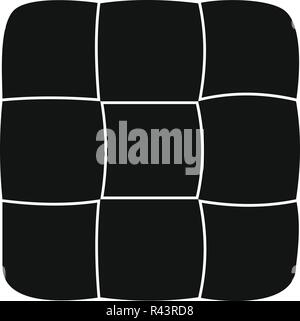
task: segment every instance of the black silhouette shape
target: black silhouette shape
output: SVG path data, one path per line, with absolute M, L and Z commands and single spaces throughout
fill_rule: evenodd
M 3 263 L 8 283 L 19 292 L 30 296 L 47 299 L 86 299 L 100 296 L 110 298 L 143 300 L 180 299 L 201 296 L 209 299 L 240 300 L 255 299 L 276 294 L 290 284 L 296 262 L 298 238 L 297 203 L 281 205 L 268 203 L 295 201 L 299 169 L 299 128 L 295 98 L 297 93 L 299 63 L 297 37 L 291 20 L 283 10 L 266 4 L 244 1 L 222 1 L 199 4 L 170 1 L 126 1 L 102 4 L 74 1 L 44 1 L 23 6 L 15 10 L 8 21 L 3 45 L 3 96 L 7 98 L 3 105 L 1 131 L 1 171 L 3 204 Z M 138 127 L 148 131 L 152 128 L 199 129 L 200 125 L 196 102 L 200 96 L 237 93 L 239 97 L 200 99 L 200 110 L 204 131 L 204 169 L 199 203 L 196 194 L 200 175 L 185 176 L 186 165 L 108 165 L 107 170 L 96 162 L 96 133 L 106 125 L 115 130 L 120 120 L 127 120 L 129 128 Z M 102 186 L 106 196 L 172 196 L 175 200 L 118 200 L 100 199 Z M 208 205 L 208 201 L 223 202 L 223 206 Z M 181 196 L 195 199 L 175 199 Z M 106 115 L 102 115 L 101 102 Z

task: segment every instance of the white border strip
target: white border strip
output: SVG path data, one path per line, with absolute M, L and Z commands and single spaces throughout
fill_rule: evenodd
M 243 203 L 230 203 L 218 202 L 212 201 L 200 200 L 203 204 L 220 206 L 235 207 L 242 207 L 246 208 L 246 207 L 250 208 L 261 207 L 265 207 L 278 206 L 292 204 L 297 202 L 297 200 L 295 199 L 293 200 L 279 202 L 267 203 L 255 203 L 257 204 L 251 203 L 247 204 Z
M 99 70 L 99 58 L 98 60 L 99 54 L 99 31 L 100 25 L 99 27 L 100 11 L 100 3 L 97 3 L 96 17 L 95 24 L 95 69 L 96 83 L 96 87 L 97 97 L 99 101 L 100 99 L 100 89 Z
M 203 41 L 202 40 L 203 46 L 203 55 L 202 72 L 200 89 L 199 94 L 199 101 L 197 104 L 197 110 L 199 122 L 199 126 L 201 133 L 200 141 L 201 147 L 200 158 L 200 164 L 199 179 L 197 191 L 197 199 L 199 199 L 201 190 L 204 168 L 204 131 L 202 118 L 200 106 L 200 101 L 202 101 L 205 82 L 206 71 L 207 57 L 207 49 L 206 30 L 205 23 L 204 14 L 201 2 L 198 6 L 199 8 L 200 16 L 201 20 Z M 201 299 L 202 297 L 206 274 L 207 250 L 207 243 L 206 226 L 204 213 L 203 206 L 200 199 L 198 203 L 200 211 L 202 228 L 203 244 L 203 262 L 201 280 L 198 298 Z
M 103 200 L 149 200 L 193 200 L 198 201 L 204 204 L 211 205 L 233 207 L 249 207 L 253 208 L 258 207 L 266 207 L 286 205 L 296 203 L 297 199 L 279 202 L 265 203 L 248 203 L 250 204 L 242 203 L 231 203 L 212 201 L 205 200 L 199 199 L 195 196 L 134 196 L 103 196 L 100 201 L 99 199 L 86 201 L 72 202 L 38 202 L 22 201 L 14 200 L 2 199 L 2 202 L 8 204 L 22 205 L 35 206 L 48 206 L 52 207 L 67 206 L 76 206 L 96 204 Z
M 297 102 L 297 99 L 292 97 L 279 95 L 265 93 L 245 92 L 237 92 L 235 93 L 231 93 L 215 95 L 203 97 L 199 100 L 201 101 L 205 101 L 208 100 L 224 98 L 233 97 L 242 97 L 240 96 L 247 97 L 255 97 L 272 98 L 286 100 L 290 101 Z
M 201 21 L 202 31 L 203 42 L 202 40 L 203 46 L 203 55 L 202 72 L 200 88 L 199 95 L 199 99 L 200 101 L 203 96 L 203 94 L 205 81 L 207 57 L 207 47 L 206 34 L 206 30 L 204 16 L 203 8 L 201 3 L 199 3 L 198 7 L 199 9 Z
M 173 105 L 189 105 L 194 106 L 199 101 L 100 101 L 105 105 Z
M 203 208 L 203 206 L 199 200 L 199 206 L 200 210 L 202 227 L 203 243 L 203 258 L 202 275 L 201 280 L 199 293 L 198 298 L 202 298 L 203 291 L 205 280 L 206 273 L 207 255 L 207 241 L 206 226 L 204 213 Z
M 101 297 L 100 284 L 100 271 L 99 273 L 100 268 L 99 259 L 100 255 L 99 248 L 99 239 L 100 219 L 100 215 L 101 201 L 103 200 L 105 191 L 107 171 L 108 155 L 108 147 L 107 128 L 105 110 L 104 105 L 100 102 L 102 118 L 103 125 L 104 141 L 104 154 L 103 171 L 101 191 L 101 197 L 99 201 L 98 199 L 97 206 L 96 220 L 95 235 L 95 261 L 97 289 L 97 298 L 100 300 L 105 300 Z M 100 4 L 98 4 L 99 6 L 100 8 Z
M 98 204 L 96 203 L 100 200 L 81 201 L 77 202 L 51 202 L 53 203 L 47 202 L 35 202 L 25 201 L 11 200 L 3 199 L 2 202 L 6 204 L 22 205 L 35 206 L 47 206 L 51 207 L 68 206 L 81 206 L 85 205 Z
M 105 169 L 106 163 L 106 139 L 107 141 L 106 132 L 107 132 L 106 127 L 106 123 L 105 114 L 100 101 L 100 93 L 99 70 L 99 47 L 98 49 L 99 42 L 98 38 L 99 38 L 99 28 L 100 7 L 100 3 L 97 3 L 97 6 L 95 22 L 95 67 L 96 87 L 97 97 L 100 104 L 101 111 L 102 115 L 102 120 L 104 128 L 104 158 L 103 177 L 102 179 L 106 178 L 106 167 Z M 97 298 L 99 299 L 101 298 L 100 287 L 100 275 L 99 268 L 100 270 L 99 259 L 100 254 L 99 251 L 99 240 L 100 218 L 100 208 L 101 202 L 100 198 L 97 202 L 96 214 L 95 227 L 95 266 L 96 284 Z M 102 183 L 101 196 L 103 191 L 104 186 L 102 180 Z
M 95 266 L 96 284 L 97 294 L 97 298 L 99 298 L 101 297 L 100 288 L 100 276 L 99 267 L 100 269 L 99 260 L 99 255 L 100 257 L 99 248 L 99 242 L 100 216 L 100 206 L 101 200 L 97 201 L 96 215 L 95 226 Z
M 204 137 L 204 132 L 202 119 L 200 107 L 200 103 L 197 103 L 197 112 L 199 121 L 200 137 L 200 161 L 199 178 L 196 196 L 197 198 L 199 200 L 202 183 L 204 168 L 204 142 L 205 144 Z
M 101 105 L 102 118 L 103 124 L 104 142 L 104 154 L 103 173 L 102 183 L 101 194 L 101 200 L 105 197 L 105 193 L 106 181 L 107 174 L 108 156 L 108 145 L 107 128 L 106 117 L 104 104 L 101 101 L 100 105 Z
M 159 200 L 199 200 L 194 196 L 105 196 L 101 197 L 101 200 Z
M 99 98 L 81 97 L 55 96 L 33 96 L 31 97 L 22 97 L 4 98 L 1 100 L 4 102 L 25 101 L 47 100 L 58 100 L 81 101 L 86 101 L 99 102 Z
M 209 100 L 216 99 L 232 97 L 255 97 L 272 98 L 286 100 L 290 101 L 297 102 L 297 98 L 286 96 L 265 93 L 245 92 L 238 92 L 234 93 L 230 93 L 201 97 L 199 99 L 200 102 Z M 25 101 L 46 100 L 56 100 L 83 101 L 100 102 L 100 98 L 84 97 L 62 96 L 30 96 L 26 97 L 22 97 L 2 98 L 3 102 Z M 199 102 L 197 101 L 102 101 L 103 104 L 108 105 L 158 105 L 189 105 L 193 106 Z M 98 89 L 99 94 L 100 96 L 100 88 Z

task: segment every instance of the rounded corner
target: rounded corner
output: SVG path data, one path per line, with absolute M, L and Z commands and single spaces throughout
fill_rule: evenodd
M 3 269 L 2 270 L 2 274 L 4 278 L 5 283 L 7 284 L 9 288 L 19 295 L 20 295 L 27 298 L 28 299 L 41 300 L 45 300 L 43 299 L 29 295 L 19 290 L 10 283 L 8 279 L 7 279 Z
M 38 1 L 34 2 L 30 2 L 19 6 L 14 9 L 10 14 L 7 20 L 5 27 L 5 35 L 7 31 L 11 24 L 13 24 L 15 19 L 17 19 L 18 16 L 23 13 L 24 9 L 26 10 L 27 9 L 30 7 L 37 5 L 35 4 L 40 4 L 44 2 L 42 1 Z
M 261 299 L 270 299 L 286 291 L 294 282 L 293 282 L 295 278 L 296 273 L 293 273 L 293 275 L 289 281 L 290 282 L 287 282 L 280 290 L 276 291 L 277 292 Z
M 250 299 L 250 301 L 264 301 L 271 300 L 276 296 L 284 292 L 293 284 L 293 280 L 295 279 L 295 273 L 293 273 L 291 278 L 290 278 L 288 282 L 283 285 L 277 290 L 276 290 L 272 293 L 267 294 Z
M 288 20 L 292 22 L 293 22 L 293 20 L 291 16 L 286 10 L 286 9 L 283 8 L 276 5 L 270 5 L 275 9 L 284 17 Z

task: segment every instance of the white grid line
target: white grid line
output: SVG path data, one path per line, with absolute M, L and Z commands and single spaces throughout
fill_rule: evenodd
M 202 119 L 200 107 L 200 103 L 197 103 L 197 112 L 199 121 L 200 137 L 200 161 L 199 178 L 197 190 L 196 194 L 197 200 L 198 198 L 199 200 L 202 183 L 204 168 L 204 151 L 205 153 L 204 145 L 205 141 L 204 140 L 204 132 Z
M 76 202 L 40 202 L 22 201 L 14 200 L 2 199 L 2 202 L 8 204 L 34 206 L 44 206 L 55 207 L 66 206 L 64 207 L 71 206 L 82 206 L 86 205 L 97 204 L 98 201 L 99 203 L 99 200 L 80 201 Z
M 58 100 L 80 101 L 84 101 L 99 102 L 99 99 L 97 98 L 83 97 L 63 96 L 33 96 L 31 97 L 21 97 L 3 98 L 2 101 L 5 102 L 9 102 L 28 101 L 33 101 L 38 100 L 36 101 L 43 100 Z
M 100 99 L 100 89 L 99 70 L 99 58 L 98 60 L 99 54 L 99 31 L 100 25 L 99 27 L 100 13 L 100 3 L 97 3 L 96 17 L 95 24 L 95 71 L 96 83 L 96 87 L 97 97 L 99 101 Z
M 201 22 L 202 28 L 202 32 L 203 42 L 202 40 L 203 46 L 203 55 L 202 72 L 200 88 L 199 95 L 199 99 L 200 101 L 203 96 L 204 87 L 205 81 L 206 69 L 207 51 L 206 32 L 205 22 L 204 18 L 204 14 L 201 3 L 199 3 L 198 7 L 199 9 Z
M 106 180 L 107 174 L 108 156 L 108 145 L 107 128 L 106 117 L 104 104 L 101 101 L 101 108 L 103 125 L 104 141 L 104 153 L 103 172 L 102 186 L 101 193 L 101 199 L 103 199 L 105 195 Z
M 189 105 L 193 106 L 198 103 L 198 101 L 194 101 L 190 100 L 192 101 L 100 101 L 104 104 L 108 106 L 111 105 L 111 106 L 118 105 Z
M 211 205 L 233 207 L 248 207 L 252 208 L 259 207 L 266 207 L 286 205 L 297 203 L 297 199 L 290 200 L 278 202 L 264 203 L 232 203 L 213 201 L 199 199 L 195 196 L 133 196 L 104 196 L 103 198 L 94 200 L 74 202 L 40 202 L 22 201 L 14 200 L 2 199 L 2 202 L 8 204 L 22 205 L 35 206 L 48 206 L 52 207 L 67 206 L 80 206 L 87 205 L 96 204 L 104 200 L 118 200 L 122 201 L 131 200 L 142 200 L 140 201 L 155 200 L 159 201 L 162 200 L 192 200 L 201 202 L 202 204 Z
M 297 98 L 286 96 L 266 93 L 250 92 L 236 92 L 234 93 L 230 93 L 214 95 L 202 97 L 199 98 L 199 102 L 204 101 L 216 99 L 226 98 L 233 97 L 254 97 L 271 98 L 292 101 L 297 103 Z M 2 102 L 26 101 L 43 100 L 66 100 L 100 102 L 99 98 L 85 97 L 61 96 L 29 96 L 27 97 L 22 97 L 2 98 Z M 198 103 L 198 101 L 190 100 L 192 101 L 101 101 L 105 105 L 109 106 L 120 105 L 189 105 L 193 106 L 193 105 Z
M 221 94 L 203 97 L 199 100 L 201 101 L 205 101 L 208 100 L 224 98 L 235 97 L 254 97 L 271 98 L 285 100 L 296 102 L 297 102 L 297 98 L 287 96 L 271 94 L 267 93 L 247 92 L 238 92 L 234 93 L 231 93 Z
M 96 214 L 95 227 L 95 266 L 96 280 L 97 298 L 99 299 L 101 298 L 100 287 L 100 276 L 99 267 L 100 269 L 99 260 L 99 239 L 100 217 L 100 205 L 101 201 L 99 199 L 97 202 Z M 99 42 L 99 29 L 100 7 L 100 3 L 97 3 L 96 17 L 95 22 L 95 69 L 96 85 L 97 97 L 99 101 L 100 101 L 100 91 L 99 70 L 99 62 L 98 64 L 99 52 L 98 48 Z M 106 140 L 106 125 L 105 114 L 103 112 L 101 102 L 100 103 L 102 118 L 104 129 L 104 143 Z M 104 162 L 103 173 L 103 177 L 105 170 L 105 164 Z M 104 158 L 105 156 L 105 150 L 104 152 Z M 103 190 L 103 184 L 102 187 Z M 101 193 L 102 196 L 102 190 Z
M 194 196 L 105 196 L 100 199 L 102 200 L 196 200 L 198 199 Z
M 100 257 L 99 250 L 99 240 L 100 214 L 100 205 L 101 201 L 97 201 L 96 213 L 95 228 L 95 270 L 96 282 L 97 298 L 99 298 L 101 297 L 100 288 L 100 276 L 99 267 L 100 269 L 99 260 L 99 255 Z
M 267 207 L 276 206 L 287 205 L 292 204 L 297 202 L 296 198 L 292 200 L 278 202 L 264 203 L 237 203 L 221 202 L 213 201 L 201 200 L 201 201 L 203 204 L 220 206 L 235 207 L 251 208 L 260 207 Z
M 203 260 L 202 273 L 200 286 L 198 298 L 202 298 L 203 291 L 205 280 L 206 273 L 207 255 L 207 241 L 206 226 L 204 213 L 203 208 L 203 206 L 199 200 L 199 204 L 201 219 L 202 227 L 203 245 Z
M 198 5 L 199 10 L 202 28 L 203 44 L 203 55 L 202 72 L 198 103 L 197 104 L 197 110 L 199 122 L 199 127 L 201 132 L 200 141 L 201 147 L 200 145 L 201 150 L 200 157 L 201 157 L 200 162 L 199 180 L 198 184 L 197 193 L 197 199 L 199 199 L 201 190 L 204 168 L 204 142 L 205 144 L 204 137 L 204 131 L 201 112 L 200 105 L 201 100 L 202 102 L 205 82 L 207 57 L 207 49 L 206 32 L 204 16 L 203 8 L 201 2 Z M 202 297 L 206 274 L 207 250 L 207 244 L 206 225 L 202 202 L 199 200 L 198 204 L 200 211 L 202 228 L 203 246 L 203 262 L 201 280 L 198 298 L 201 299 Z

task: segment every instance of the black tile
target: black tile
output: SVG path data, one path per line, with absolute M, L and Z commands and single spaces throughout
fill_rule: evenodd
M 196 156 L 196 140 L 200 142 L 199 122 L 196 105 L 112 105 L 106 104 L 105 109 L 107 127 L 115 132 L 117 136 L 117 151 L 116 164 L 108 164 L 105 194 L 107 196 L 195 196 L 197 189 L 199 178 L 199 170 L 197 171 L 196 163 L 200 167 L 200 155 L 191 165 L 187 164 L 184 150 L 188 150 L 184 143 L 186 137 L 190 137 L 185 134 L 184 129 L 192 129 L 193 156 Z M 170 138 L 168 148 L 168 138 L 165 139 L 166 144 L 162 143 L 162 138 L 159 142 L 160 153 L 159 164 L 153 164 L 151 145 L 155 143 L 155 138 L 151 134 L 151 129 L 168 130 L 168 134 L 174 134 L 176 138 Z M 126 136 L 130 138 L 130 131 L 134 129 L 141 129 L 147 134 L 146 139 L 140 140 L 140 137 L 132 137 L 133 141 L 129 141 L 126 149 L 129 153 L 127 164 L 120 164 L 121 155 L 118 151 L 120 139 L 126 140 Z M 148 157 L 143 158 L 144 163 L 132 164 L 130 156 L 132 147 L 137 145 L 140 141 L 142 145 L 149 144 L 145 148 L 146 154 L 148 150 Z M 127 130 L 128 134 L 123 135 L 123 131 L 119 131 L 119 122 L 127 121 Z M 164 165 L 162 162 L 163 154 L 168 154 L 169 151 L 170 158 Z M 176 163 L 179 159 L 175 158 L 176 150 L 181 156 L 182 163 Z M 140 155 L 142 150 L 138 150 L 135 154 Z M 198 154 L 200 154 L 200 148 L 198 145 Z M 175 147 L 175 140 L 179 145 Z M 182 149 L 181 154 L 178 146 Z M 189 171 L 193 171 L 191 176 Z
M 5 32 L 3 52 L 3 97 L 30 96 L 71 96 L 96 97 L 95 64 L 95 31 L 96 3 L 73 1 L 43 1 L 22 6 L 16 9 L 10 17 Z
M 97 146 L 96 137 L 97 131 L 103 127 L 101 113 L 100 103 L 95 102 L 73 101 L 40 100 L 36 101 L 5 102 L 2 111 L 1 142 L 1 173 L 3 197 L 7 199 L 41 202 L 60 202 L 93 200 L 100 197 L 103 169 L 96 161 L 96 154 Z
M 274 295 L 284 290 L 291 282 L 294 276 L 293 272 L 297 259 L 298 233 L 298 221 L 297 204 L 256 208 L 240 208 L 216 206 L 204 204 L 207 240 L 207 257 L 206 274 L 203 293 L 204 298 L 224 300 L 247 300 L 258 299 Z
M 202 4 L 203 8 L 206 29 L 207 49 L 207 59 L 204 96 L 236 92 L 256 92 L 277 94 L 296 97 L 298 80 L 299 59 L 298 46 L 296 32 L 292 25 L 291 19 L 286 12 L 279 8 L 271 5 L 249 1 L 215 1 Z
M 95 225 L 96 205 L 55 207 L 18 205 L 4 204 L 3 211 L 3 263 L 6 273 L 6 279 L 10 286 L 22 294 L 42 299 L 60 300 L 79 299 L 84 299 L 96 297 L 95 255 Z
M 299 134 L 297 110 L 295 102 L 278 99 L 259 97 L 231 97 L 204 101 L 200 103 L 204 130 L 204 170 L 200 198 L 210 200 L 237 203 L 263 203 L 284 201 L 296 198 L 299 166 Z
M 100 13 L 99 46 L 99 67 L 101 95 L 101 100 L 120 100 L 139 101 L 148 100 L 157 101 L 194 100 L 198 99 L 202 70 L 203 56 L 201 22 L 198 4 L 168 1 L 124 1 L 120 2 L 101 4 Z
M 101 201 L 100 224 L 100 276 L 101 296 L 118 299 L 152 300 L 190 298 L 198 296 L 202 272 L 203 244 L 202 231 L 198 201 L 109 201 Z

